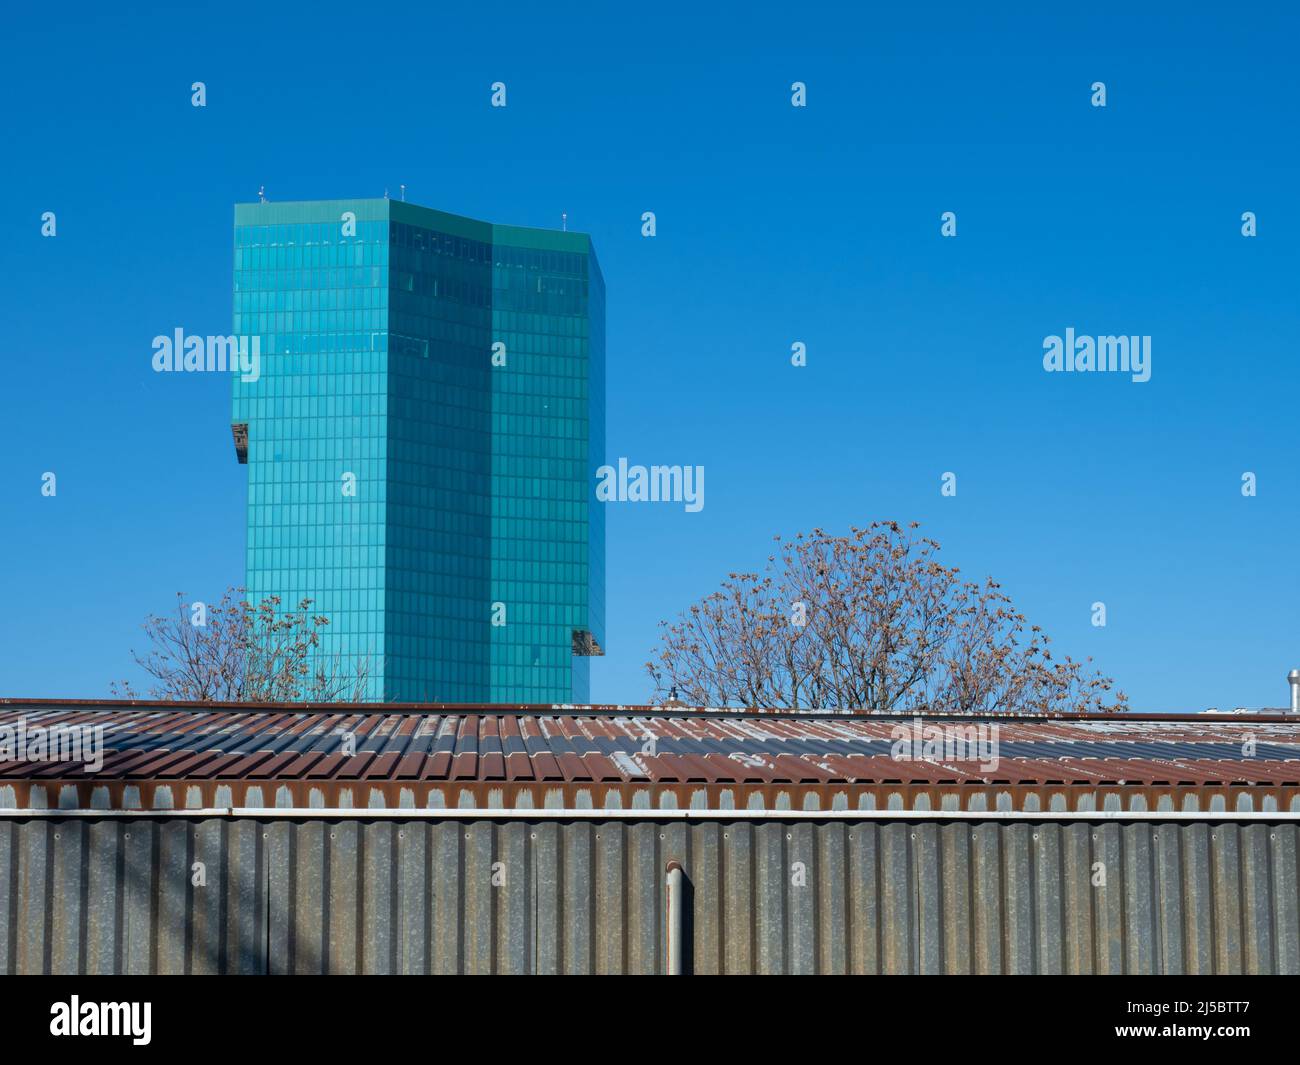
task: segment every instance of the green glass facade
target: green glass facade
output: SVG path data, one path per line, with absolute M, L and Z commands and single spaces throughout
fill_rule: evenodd
M 344 664 L 368 661 L 372 700 L 565 703 L 589 701 L 589 660 L 604 644 L 604 515 L 593 491 L 604 448 L 604 285 L 587 235 L 493 225 L 386 199 L 238 205 L 235 210 L 234 333 L 261 341 L 261 373 L 254 383 L 235 378 L 232 423 L 248 472 L 246 588 L 253 603 L 277 594 L 285 608 L 307 597 L 331 621 L 318 654 Z

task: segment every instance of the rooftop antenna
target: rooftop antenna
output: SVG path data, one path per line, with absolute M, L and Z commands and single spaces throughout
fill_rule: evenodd
M 387 187 L 386 187 L 384 191 L 384 199 L 389 199 L 389 191 Z
M 562 212 L 562 231 L 567 232 L 567 212 Z
M 262 204 L 267 202 L 265 195 L 265 189 L 264 185 L 259 187 L 259 200 Z
M 405 202 L 405 193 L 406 187 L 405 183 L 400 185 L 401 194 L 401 198 L 402 202 Z

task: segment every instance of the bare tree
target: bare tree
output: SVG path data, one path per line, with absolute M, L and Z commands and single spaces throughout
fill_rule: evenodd
M 245 599 L 243 588 L 229 588 L 216 606 L 187 602 L 184 593 L 178 593 L 175 615 L 150 615 L 143 626 L 152 647 L 143 655 L 132 651 L 134 661 L 158 682 L 149 690 L 153 698 L 189 701 L 270 702 L 308 701 L 313 702 L 366 701 L 370 669 L 365 656 L 348 663 L 339 655 L 326 657 L 319 653 L 321 630 L 330 623 L 326 616 L 308 613 L 312 599 L 303 599 L 296 610 L 281 612 L 279 596 L 266 597 L 256 607 Z M 112 694 L 137 699 L 128 681 L 112 683 Z
M 682 700 L 699 705 L 885 712 L 939 711 L 988 713 L 1081 710 L 1115 712 L 1126 709 L 1127 699 L 1110 678 L 1084 670 L 1091 661 L 1053 660 L 1049 638 L 1036 626 L 1029 626 L 995 581 L 967 582 L 937 560 L 938 543 L 887 520 L 836 538 L 818 529 L 781 544 L 762 574 L 732 572 L 719 589 L 694 605 L 674 623 L 663 622 L 658 658 L 646 664 L 658 699 L 675 689 Z

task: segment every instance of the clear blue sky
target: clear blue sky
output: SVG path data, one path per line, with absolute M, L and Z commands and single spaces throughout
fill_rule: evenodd
M 1284 704 L 1286 670 L 1300 664 L 1297 636 L 1300 406 L 1296 16 L 1282 4 L 1183 8 L 1176 17 L 1135 14 L 1130 4 L 1046 5 L 710 5 L 511 4 L 193 6 L 149 18 L 94 9 L 60 18 L 27 4 L 9 14 L 4 67 L 4 385 L 0 533 L 8 592 L 0 620 L 0 690 L 7 695 L 99 697 L 129 666 L 143 616 L 169 607 L 176 590 L 211 598 L 242 578 L 245 471 L 232 457 L 228 382 L 214 375 L 154 375 L 150 339 L 161 332 L 228 333 L 231 319 L 231 204 L 266 194 L 280 200 L 398 194 L 428 206 L 498 222 L 586 230 L 594 237 L 608 286 L 608 455 L 706 466 L 706 507 L 615 504 L 608 517 L 608 655 L 592 668 L 596 700 L 644 701 L 657 623 L 713 589 L 729 570 L 759 566 L 774 534 L 887 519 L 919 520 L 969 576 L 993 575 L 1064 653 L 1093 656 L 1144 711 Z M 1042 338 L 1065 331 L 1152 335 L 1153 380 L 1043 373 Z M 941 212 L 957 213 L 958 237 L 940 238 Z M 1240 236 L 1242 211 L 1257 212 L 1259 237 Z M 507 83 L 508 107 L 489 107 L 490 84 Z M 790 107 L 792 81 L 807 82 L 808 107 Z M 58 237 L 40 237 L 41 212 L 56 212 Z M 1090 107 L 1090 84 L 1105 81 L 1108 107 Z M 940 497 L 942 472 L 958 474 L 958 496 Z M 808 344 L 808 366 L 789 365 L 794 340 Z M 658 237 L 639 236 L 645 210 L 657 213 Z M 57 498 L 39 494 L 45 470 L 58 473 Z M 207 83 L 208 107 L 190 106 L 194 80 Z M 1258 475 L 1258 497 L 1242 498 L 1242 472 Z M 1091 626 L 1090 604 L 1105 601 L 1108 626 Z

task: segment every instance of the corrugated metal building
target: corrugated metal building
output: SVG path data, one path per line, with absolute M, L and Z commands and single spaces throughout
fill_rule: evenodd
M 1300 720 L 1284 714 L 1235 717 L 888 718 L 598 707 L 244 707 L 0 700 L 0 964 L 5 972 L 784 972 L 1171 973 L 1300 972 L 1297 824 L 1300 820 Z M 981 735 L 986 746 L 952 746 L 955 729 Z M 68 750 L 72 735 L 102 738 L 102 748 Z

